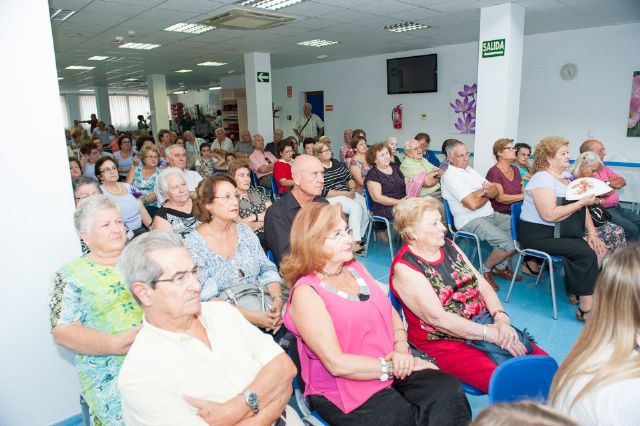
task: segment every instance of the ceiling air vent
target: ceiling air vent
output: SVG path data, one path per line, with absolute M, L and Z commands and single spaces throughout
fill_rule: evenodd
M 230 29 L 245 30 L 259 30 L 276 27 L 295 20 L 296 18 L 288 16 L 271 13 L 250 11 L 242 9 L 235 8 L 225 12 L 198 22 L 198 24 Z

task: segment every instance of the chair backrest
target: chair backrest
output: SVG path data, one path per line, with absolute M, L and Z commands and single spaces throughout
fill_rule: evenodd
M 452 234 L 456 232 L 454 225 L 454 220 L 447 200 L 443 200 L 444 204 L 445 216 L 447 224 L 449 230 Z
M 273 253 L 271 249 L 268 249 L 267 253 L 266 254 L 268 259 L 275 264 L 275 258 Z
M 491 378 L 489 386 L 489 400 L 491 404 L 502 402 L 515 402 L 523 400 L 536 400 L 544 403 L 547 398 L 553 378 L 558 368 L 558 363 L 550 356 L 525 356 L 510 359 L 501 364 L 494 372 Z
M 511 231 L 513 240 L 516 241 L 518 240 L 518 235 L 517 226 L 520 219 L 522 207 L 522 202 L 518 202 L 511 205 Z
M 370 213 L 372 210 L 372 204 L 370 196 L 367 189 L 366 184 L 363 191 L 364 192 L 364 196 L 366 204 L 367 209 Z
M 250 171 L 251 179 L 253 186 L 258 187 L 259 185 L 259 181 L 257 177 L 257 174 L 252 170 Z
M 279 196 L 280 194 L 280 192 L 276 183 L 276 180 L 272 173 L 271 175 L 272 193 Z
M 388 293 L 388 297 L 393 307 L 398 313 L 402 318 L 403 313 L 401 305 L 399 301 L 390 289 L 389 289 Z

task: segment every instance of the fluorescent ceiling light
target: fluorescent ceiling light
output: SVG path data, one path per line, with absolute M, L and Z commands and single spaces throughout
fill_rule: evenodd
M 205 25 L 194 24 L 188 23 L 179 23 L 164 29 L 164 31 L 179 32 L 194 34 L 200 34 L 211 30 L 216 27 Z
M 221 86 L 213 86 L 215 87 L 210 87 L 209 90 L 220 90 L 221 88 Z
M 400 33 L 404 32 L 417 30 L 424 29 L 428 28 L 430 26 L 411 22 L 403 22 L 405 23 L 389 25 L 379 28 L 393 32 Z
M 185 91 L 175 91 L 177 92 L 173 92 L 173 94 L 183 94 L 187 92 Z
M 227 63 L 212 61 L 206 61 L 208 62 L 199 63 L 196 65 L 203 66 L 220 66 L 227 65 Z
M 182 70 L 177 70 L 174 72 L 179 73 L 188 73 L 193 71 L 189 69 L 180 69 Z
M 72 65 L 74 66 L 70 66 L 66 67 L 66 69 L 73 70 L 90 70 L 95 68 L 96 67 L 86 66 L 82 66 Z
M 332 41 L 319 39 L 313 39 L 315 40 L 311 40 L 297 43 L 299 45 L 314 47 L 321 47 L 333 45 L 340 43 L 341 42 L 336 41 Z
M 59 9 L 54 8 L 50 8 L 50 19 L 53 21 L 64 21 L 74 14 L 77 11 L 73 10 Z
M 95 90 L 91 89 L 80 89 L 77 91 L 82 92 L 92 92 Z
M 109 59 L 111 57 L 105 56 L 93 56 L 89 58 L 88 59 L 88 60 L 99 61 L 101 61 Z
M 318 59 L 327 59 L 328 57 L 328 55 L 324 54 L 320 54 L 322 55 L 318 55 L 317 58 Z
M 134 82 L 143 81 L 142 79 L 138 78 L 129 78 L 127 79 L 124 80 L 126 81 Z
M 246 6 L 264 9 L 272 10 L 276 10 L 296 4 L 301 2 L 305 0 L 242 0 L 236 3 L 242 6 Z
M 130 42 L 119 46 L 119 48 L 133 49 L 144 50 L 150 50 L 162 46 L 158 44 L 136 43 L 134 43 Z

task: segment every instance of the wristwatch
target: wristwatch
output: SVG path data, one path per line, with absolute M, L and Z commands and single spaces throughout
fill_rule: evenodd
M 256 393 L 249 390 L 245 390 L 242 394 L 247 404 L 251 409 L 254 415 L 257 415 L 259 412 L 259 399 L 257 394 Z

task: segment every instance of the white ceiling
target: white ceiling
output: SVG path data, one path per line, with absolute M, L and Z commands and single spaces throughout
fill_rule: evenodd
M 168 90 L 178 90 L 180 82 L 187 89 L 207 88 L 231 71 L 243 74 L 243 53 L 256 51 L 270 52 L 272 68 L 276 69 L 319 62 L 317 55 L 328 54 L 328 61 L 477 41 L 479 30 L 480 8 L 503 3 L 505 0 L 307 0 L 276 12 L 298 18 L 289 24 L 266 30 L 239 30 L 217 29 L 198 35 L 162 31 L 177 22 L 196 22 L 232 8 L 237 0 L 49 0 L 50 7 L 78 11 L 64 22 L 52 22 L 54 44 L 61 90 L 70 91 L 107 84 L 111 90 L 146 89 L 145 82 L 124 82 L 129 78 L 145 79 L 151 73 L 166 74 Z M 640 22 L 640 0 L 512 0 L 525 8 L 525 34 L 531 34 L 636 22 Z M 428 24 L 431 28 L 399 34 L 379 29 L 379 27 L 406 21 Z M 125 41 L 160 44 L 159 48 L 146 51 L 119 48 L 111 42 L 117 36 L 125 37 Z M 339 41 L 337 45 L 319 48 L 299 46 L 295 43 L 318 38 Z M 95 55 L 123 58 L 109 64 L 86 59 Z M 207 61 L 228 62 L 223 67 L 202 67 L 195 64 Z M 97 66 L 93 71 L 65 70 L 70 65 Z M 192 69 L 192 73 L 180 74 L 174 71 L 185 68 Z M 131 30 L 137 32 L 134 38 L 126 34 Z

